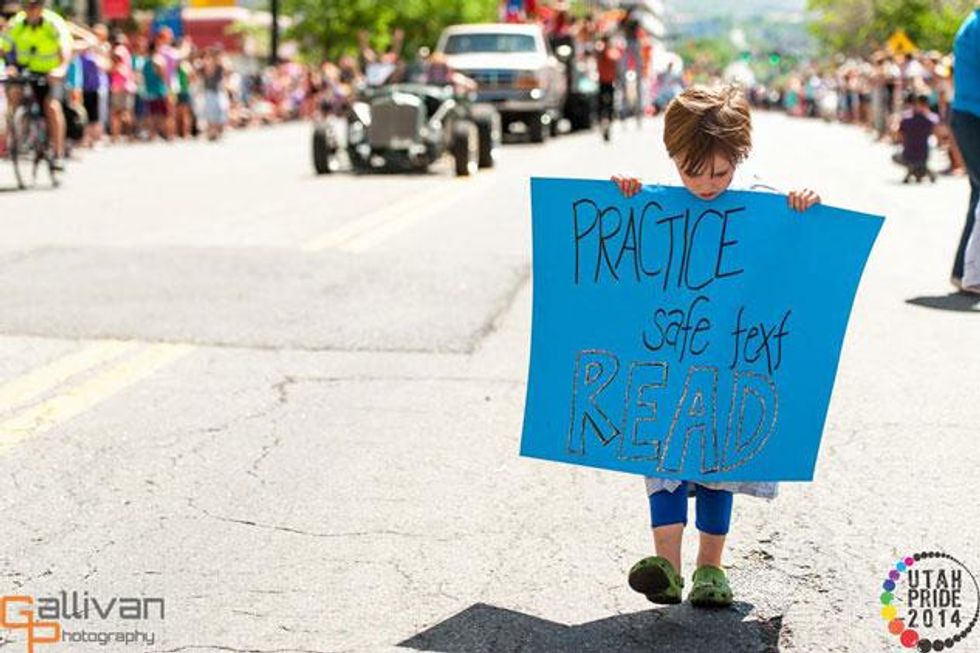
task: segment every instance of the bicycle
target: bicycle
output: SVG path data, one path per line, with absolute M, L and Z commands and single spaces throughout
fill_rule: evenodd
M 19 189 L 27 189 L 26 167 L 30 165 L 31 171 L 30 186 L 37 184 L 38 170 L 42 163 L 46 163 L 49 177 L 53 187 L 59 187 L 60 181 L 56 168 L 52 142 L 49 138 L 47 120 L 42 107 L 34 95 L 34 88 L 40 86 L 48 86 L 47 75 L 24 71 L 2 81 L 8 85 L 15 84 L 23 87 L 21 98 L 18 106 L 14 108 L 7 132 L 7 154 L 11 161 Z

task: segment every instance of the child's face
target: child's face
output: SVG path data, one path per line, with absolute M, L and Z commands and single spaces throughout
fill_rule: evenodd
M 687 175 L 682 166 L 683 159 L 674 156 L 673 160 L 684 186 L 693 194 L 704 200 L 712 200 L 726 190 L 732 181 L 735 167 L 727 158 L 720 154 L 715 154 L 709 164 L 697 175 Z

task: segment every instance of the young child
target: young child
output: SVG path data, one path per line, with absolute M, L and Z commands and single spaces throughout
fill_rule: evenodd
M 726 606 L 732 603 L 732 592 L 721 564 L 722 552 L 730 524 L 734 492 L 770 499 L 776 497 L 777 485 L 771 482 L 699 483 L 647 477 L 646 482 L 656 554 L 638 561 L 629 572 L 629 585 L 656 604 L 680 603 L 684 582 L 681 572 L 681 549 L 683 532 L 687 522 L 688 496 L 696 496 L 696 526 L 700 533 L 700 545 L 688 599 L 696 606 Z M 736 170 L 751 150 L 751 121 L 748 103 L 737 87 L 713 89 L 695 86 L 682 92 L 669 104 L 664 117 L 664 143 L 686 189 L 703 200 L 712 201 L 730 187 Z M 802 211 L 820 202 L 820 197 L 811 189 L 788 192 L 788 203 L 793 210 Z M 641 191 L 640 179 L 616 174 L 612 179 L 627 198 Z M 757 184 L 743 184 L 743 190 L 771 188 Z

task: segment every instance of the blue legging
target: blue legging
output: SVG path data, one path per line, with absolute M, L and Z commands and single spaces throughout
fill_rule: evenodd
M 733 501 L 733 495 L 730 491 L 710 489 L 699 484 L 694 484 L 696 500 L 696 526 L 699 531 L 714 535 L 726 535 L 729 531 Z M 687 516 L 689 485 L 685 480 L 673 492 L 662 490 L 649 495 L 651 521 L 653 528 L 673 524 L 687 524 Z

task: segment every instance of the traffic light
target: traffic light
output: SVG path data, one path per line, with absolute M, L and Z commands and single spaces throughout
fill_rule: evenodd
M 781 54 L 778 52 L 772 52 L 769 56 L 769 61 L 770 65 L 774 66 L 778 66 L 781 61 Z

